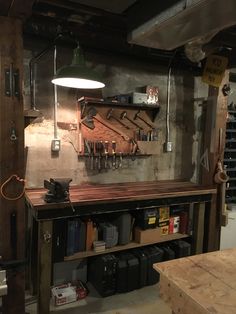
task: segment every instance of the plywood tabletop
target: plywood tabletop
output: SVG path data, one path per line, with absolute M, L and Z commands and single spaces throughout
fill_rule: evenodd
M 236 313 L 236 249 L 230 249 L 219 251 L 192 256 L 161 263 L 154 264 L 154 268 L 161 274 L 160 291 L 161 297 L 170 304 L 174 313 L 187 314 L 203 314 L 207 313 L 222 314 L 231 314 Z
M 79 186 L 70 186 L 70 196 L 71 202 L 75 205 L 82 205 L 104 203 L 109 202 L 111 203 L 129 201 L 142 200 L 155 199 L 167 197 L 186 196 L 197 195 L 212 194 L 216 193 L 216 189 L 211 186 L 203 186 L 184 181 L 157 181 L 153 182 L 136 182 L 113 184 L 83 184 Z M 49 204 L 45 203 L 44 196 L 47 191 L 41 188 L 42 189 L 30 189 L 26 190 L 26 197 L 29 204 L 37 210 L 47 207 L 47 208 L 55 206 L 68 206 L 68 203 L 52 204 L 54 203 Z

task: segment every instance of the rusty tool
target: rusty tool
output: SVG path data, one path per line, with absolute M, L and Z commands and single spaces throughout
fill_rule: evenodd
M 142 121 L 148 126 L 152 129 L 155 127 L 149 123 L 144 119 L 140 116 L 140 112 L 142 111 L 138 110 L 139 111 L 135 114 L 134 119 L 135 120 L 140 119 Z
M 125 111 L 124 110 L 121 114 L 120 118 L 121 120 L 126 119 L 134 125 L 141 130 L 143 130 L 143 128 L 137 124 L 137 123 L 132 120 L 127 116 L 127 112 Z
M 109 120 L 112 118 L 113 119 L 119 123 L 120 124 L 127 129 L 130 129 L 130 127 L 126 125 L 126 124 L 121 121 L 116 117 L 112 114 L 114 109 L 112 108 L 109 110 L 108 110 L 106 118 Z

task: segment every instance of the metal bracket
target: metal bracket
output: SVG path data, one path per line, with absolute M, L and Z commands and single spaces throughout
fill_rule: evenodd
M 5 72 L 5 95 L 9 97 L 16 97 L 18 98 L 20 94 L 19 89 L 19 70 L 17 69 L 13 69 L 13 65 L 11 64 L 9 69 L 6 69 Z

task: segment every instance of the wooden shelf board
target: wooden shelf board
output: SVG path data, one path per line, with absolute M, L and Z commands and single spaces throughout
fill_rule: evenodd
M 155 241 L 147 243 L 141 243 L 131 242 L 126 245 L 118 245 L 101 252 L 90 251 L 86 251 L 75 253 L 76 254 L 70 256 L 66 256 L 63 261 L 69 261 L 98 255 L 125 250 L 137 248 L 154 244 L 156 244 L 169 241 L 176 240 L 189 237 L 189 235 L 185 234 L 175 233 L 177 234 L 173 234 L 162 236 L 162 239 Z
M 226 129 L 226 132 L 236 132 L 236 129 Z

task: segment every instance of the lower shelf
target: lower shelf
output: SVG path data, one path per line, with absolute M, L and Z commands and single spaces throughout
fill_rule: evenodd
M 131 249 L 149 245 L 154 244 L 180 239 L 189 237 L 190 236 L 186 234 L 174 233 L 176 234 L 165 235 L 159 240 L 158 241 L 154 241 L 147 243 L 141 243 L 131 242 L 126 245 L 118 245 L 101 252 L 89 251 L 85 251 L 76 253 L 70 256 L 66 256 L 63 261 L 69 261 L 88 257 L 93 256 L 109 253 L 114 252 Z

